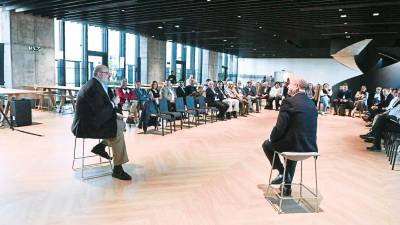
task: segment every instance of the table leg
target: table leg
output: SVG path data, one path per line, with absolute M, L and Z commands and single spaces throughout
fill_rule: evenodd
M 71 102 L 74 112 L 75 112 L 76 109 L 74 108 L 76 107 L 75 104 L 74 97 L 72 93 L 72 90 L 68 90 L 68 92 Z
M 54 95 L 52 93 L 52 89 L 48 88 L 47 89 L 49 96 L 51 104 L 50 105 L 51 109 L 49 110 L 52 111 L 52 108 L 56 106 L 56 103 Z
M 66 97 L 66 91 L 64 90 L 60 90 L 61 92 L 61 97 L 60 104 L 59 108 L 60 106 L 59 111 L 59 113 L 61 113 L 63 105 L 64 105 Z
M 14 99 L 18 99 L 19 96 L 17 95 L 8 95 L 7 100 L 7 102 L 6 107 L 4 112 L 6 116 L 7 116 L 10 110 L 10 104 L 13 96 L 14 97 L 16 98 Z

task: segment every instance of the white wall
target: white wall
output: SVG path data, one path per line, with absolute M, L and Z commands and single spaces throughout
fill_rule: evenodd
M 333 59 L 323 58 L 314 59 L 292 58 L 281 58 L 277 59 L 261 58 L 239 58 L 238 65 L 238 79 L 244 81 L 251 79 L 260 80 L 266 75 L 268 76 L 272 75 L 273 77 L 275 71 L 280 71 L 285 70 L 301 76 L 309 82 L 316 83 L 328 83 L 332 85 L 355 76 L 360 75 L 360 72 L 355 71 L 344 66 Z M 256 78 L 249 78 L 253 75 L 257 75 Z

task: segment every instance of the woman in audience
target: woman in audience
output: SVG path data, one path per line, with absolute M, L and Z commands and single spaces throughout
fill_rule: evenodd
M 323 107 L 322 110 L 321 114 L 323 115 L 324 114 L 327 112 L 327 109 L 329 105 L 330 99 L 332 95 L 332 91 L 329 86 L 329 84 L 325 83 L 320 91 L 320 102 L 321 102 Z
M 369 96 L 369 94 L 365 85 L 363 85 L 360 90 L 356 93 L 355 98 L 354 109 L 351 111 L 351 115 L 353 118 L 356 111 L 356 110 L 361 112 L 365 111 L 368 107 L 367 105 L 367 101 Z
M 126 123 L 130 124 L 135 123 L 138 119 L 138 114 L 137 105 L 138 103 L 136 93 L 129 88 L 127 86 L 127 81 L 128 80 L 124 79 L 121 82 L 121 86 L 117 89 L 116 93 L 119 98 L 120 98 L 120 102 L 118 103 L 118 107 L 121 114 L 123 109 L 125 110 L 129 110 L 129 114 Z
M 149 93 L 149 95 L 150 99 L 155 101 L 158 106 L 159 103 L 160 93 L 158 89 L 158 83 L 157 81 L 153 81 L 151 87 L 151 88 L 148 93 Z
M 308 86 L 305 91 L 307 96 L 311 99 L 315 98 L 314 97 L 314 93 L 315 95 L 313 85 L 312 83 L 309 83 Z

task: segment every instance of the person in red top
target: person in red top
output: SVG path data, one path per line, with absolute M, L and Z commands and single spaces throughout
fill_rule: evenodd
M 128 109 L 129 109 L 129 115 L 127 121 L 127 123 L 136 123 L 136 122 L 138 118 L 137 101 L 137 97 L 134 91 L 131 89 L 127 87 L 127 80 L 124 78 L 121 82 L 121 87 L 117 89 L 116 93 L 119 98 L 120 98 L 120 102 L 118 103 L 118 107 L 121 112 L 123 108 Z

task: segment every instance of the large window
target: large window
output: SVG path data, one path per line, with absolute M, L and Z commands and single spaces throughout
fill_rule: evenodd
M 124 76 L 124 60 L 123 54 L 121 54 L 123 50 L 121 48 L 121 33 L 118 31 L 113 30 L 109 30 L 108 35 L 108 62 L 110 73 L 112 74 L 111 81 L 112 82 L 116 82 L 121 80 Z
M 126 34 L 126 70 L 125 74 L 129 83 L 133 83 L 134 81 L 136 70 L 136 57 L 137 59 L 136 52 L 136 40 L 137 36 L 133 34 L 127 33 Z
M 172 69 L 172 57 L 173 47 L 173 43 L 169 41 L 167 41 L 166 46 L 166 74 L 165 74 L 167 78 L 171 73 Z
M 65 72 L 65 81 L 66 85 L 75 85 L 80 82 L 80 69 L 82 66 L 82 54 L 83 50 L 82 49 L 83 45 L 82 40 L 82 24 L 67 21 L 65 24 L 65 57 L 66 62 L 65 67 L 66 65 Z
M 62 25 L 63 27 L 62 21 L 54 19 L 54 30 L 55 34 L 54 38 L 55 42 L 55 65 L 56 83 L 59 85 L 63 85 L 65 84 L 64 75 L 63 46 Z
M 186 64 L 186 77 L 188 78 L 190 74 L 194 74 L 194 71 L 191 70 L 191 62 L 192 64 L 191 55 L 192 57 L 191 52 L 191 48 L 192 50 L 191 46 L 186 46 L 186 60 L 185 58 Z
M 201 72 L 202 68 L 201 69 L 202 63 L 202 52 L 200 48 L 195 48 L 195 73 L 196 79 L 200 84 L 202 81 L 202 76 Z
M 88 50 L 93 51 L 103 52 L 104 51 L 103 46 L 103 38 L 104 28 L 93 26 L 88 26 Z

